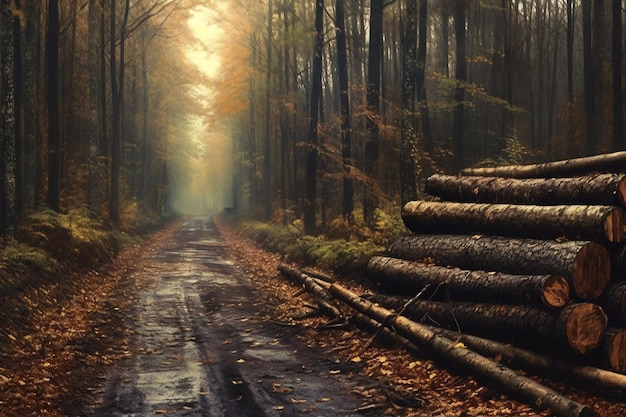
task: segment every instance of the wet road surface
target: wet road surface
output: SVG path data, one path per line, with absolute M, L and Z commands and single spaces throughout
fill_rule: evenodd
M 96 416 L 144 416 L 153 415 L 226 417 L 301 416 L 356 416 L 363 398 L 353 392 L 369 382 L 351 373 L 353 369 L 324 357 L 319 350 L 309 348 L 297 336 L 297 327 L 282 326 L 268 319 L 261 297 L 251 281 L 241 276 L 229 258 L 217 231 L 208 217 L 192 217 L 133 274 L 145 274 L 141 278 L 150 280 L 149 288 L 137 295 L 137 302 L 128 321 L 134 323 L 131 355 L 122 365 L 109 369 L 103 389 L 97 393 L 96 405 L 85 415 Z

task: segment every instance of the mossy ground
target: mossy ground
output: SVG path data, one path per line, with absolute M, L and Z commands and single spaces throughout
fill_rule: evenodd
M 283 225 L 239 218 L 234 216 L 222 215 L 219 220 L 229 223 L 237 229 L 240 234 L 256 242 L 266 250 L 281 254 L 286 261 L 309 266 L 314 266 L 343 275 L 351 274 L 362 277 L 366 264 L 373 255 L 384 252 L 387 245 L 396 237 L 406 231 L 399 215 L 395 216 L 378 209 L 372 228 L 359 221 L 349 222 L 341 218 L 336 219 L 329 223 L 323 234 L 316 236 L 305 235 L 298 221 L 288 225 Z

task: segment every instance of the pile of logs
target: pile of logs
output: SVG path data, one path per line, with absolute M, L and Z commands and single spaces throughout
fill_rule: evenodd
M 426 190 L 436 201 L 415 201 L 405 204 L 402 213 L 404 222 L 413 235 L 402 237 L 392 244 L 387 255 L 371 258 L 367 269 L 368 275 L 388 291 L 408 296 L 428 285 L 435 289 L 406 309 L 405 316 L 419 320 L 426 318 L 439 326 L 544 351 L 561 349 L 559 355 L 570 355 L 574 360 L 603 366 L 620 373 L 626 373 L 626 290 L 624 261 L 626 250 L 626 175 L 622 173 L 584 173 L 585 169 L 602 169 L 603 158 L 610 160 L 620 153 L 538 165 L 464 170 L 460 176 L 434 175 L 427 179 Z M 400 308 L 406 301 L 405 297 L 379 295 L 374 301 L 391 308 Z M 533 173 L 549 177 L 531 178 Z M 564 177 L 574 171 L 578 176 Z
M 536 165 L 464 170 L 459 176 L 434 175 L 427 179 L 426 190 L 434 201 L 412 201 L 403 206 L 402 217 L 411 234 L 394 241 L 386 255 L 372 257 L 367 268 L 367 275 L 378 283 L 383 293 L 364 299 L 335 283 L 324 282 L 283 266 L 282 272 L 297 282 L 314 287 L 323 300 L 318 303 L 321 311 L 328 311 L 334 297 L 383 326 L 393 327 L 396 337 L 430 348 L 436 355 L 498 383 L 505 391 L 531 403 L 538 401 L 560 416 L 596 415 L 589 408 L 573 403 L 544 387 L 539 387 L 485 357 L 497 357 L 511 365 L 551 375 L 560 373 L 573 380 L 626 391 L 626 213 L 626 151 L 612 154 Z

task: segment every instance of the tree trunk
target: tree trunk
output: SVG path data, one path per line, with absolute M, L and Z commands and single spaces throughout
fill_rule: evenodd
M 588 174 L 596 171 L 605 172 L 623 172 L 626 164 L 626 151 L 622 151 L 612 153 L 596 155 L 587 157 L 563 160 L 539 164 L 523 165 L 515 165 L 495 167 L 477 168 L 470 168 L 461 170 L 459 174 L 470 176 L 494 176 L 514 178 L 531 178 L 560 177 L 582 175 Z
M 307 235 L 316 235 L 317 192 L 317 167 L 318 163 L 317 148 L 319 143 L 318 134 L 319 108 L 322 91 L 321 81 L 322 73 L 323 31 L 323 17 L 324 7 L 323 0 L 317 0 L 315 10 L 315 28 L 316 32 L 311 85 L 310 110 L 310 114 L 308 138 L 308 146 L 306 152 L 305 168 L 306 172 L 306 188 L 304 215 L 304 230 Z
M 367 136 L 365 144 L 365 172 L 369 178 L 365 186 L 363 209 L 364 220 L 366 224 L 372 224 L 374 217 L 374 212 L 378 204 L 378 194 L 374 185 L 378 181 L 379 135 L 380 99 L 382 42 L 383 32 L 383 0 L 370 0 L 370 24 L 367 81 L 367 119 L 366 124 Z
M 0 169 L 0 233 L 5 244 L 13 240 L 15 233 L 15 204 L 16 198 L 15 175 L 15 141 L 16 137 L 15 110 L 14 57 L 14 17 L 12 9 L 12 2 L 8 0 L 1 0 L 0 5 L 0 137 L 1 142 Z
M 594 68 L 592 42 L 592 0 L 582 0 L 583 30 L 583 42 L 584 84 L 584 97 L 585 119 L 585 147 L 587 155 L 592 155 L 595 151 L 595 144 L 597 139 L 596 118 L 596 93 L 594 73 Z
M 15 215 L 16 219 L 20 219 L 24 216 L 25 200 L 24 165 L 25 161 L 24 144 L 24 125 L 25 119 L 24 115 L 25 81 L 25 76 L 23 42 L 24 38 L 19 17 L 14 14 L 13 23 L 13 49 L 14 63 L 13 68 L 14 90 L 15 137 L 14 144 L 14 164 L 15 200 Z M 22 8 L 20 2 L 16 1 L 14 6 L 18 9 Z M 35 121 L 28 121 L 31 123 Z
M 586 205 L 613 205 L 626 207 L 626 174 L 596 174 L 579 177 L 523 179 L 513 179 L 497 177 L 469 176 L 454 176 L 435 174 L 426 179 L 426 192 L 443 200 L 462 202 L 489 203 L 527 204 L 538 205 L 565 205 L 569 204 Z
M 441 297 L 449 297 L 454 301 L 477 301 L 527 304 L 525 303 L 542 304 L 554 308 L 562 308 L 571 300 L 569 284 L 565 278 L 557 275 L 515 275 L 500 273 L 487 272 L 479 270 L 475 271 L 424 264 L 390 257 L 373 256 L 368 263 L 366 272 L 369 278 L 393 292 L 409 295 L 417 293 L 428 285 L 433 286 L 430 292 Z
M 625 239 L 626 216 L 621 208 L 612 206 L 563 205 L 555 206 L 465 203 L 447 202 L 413 201 L 405 205 L 402 212 L 402 217 L 407 228 L 416 233 L 466 234 L 479 233 L 512 237 L 549 238 L 567 237 L 572 240 L 586 240 L 605 239 L 611 242 L 620 242 Z
M 99 27 L 100 5 L 98 0 L 90 0 L 89 4 L 88 19 L 88 51 L 89 73 L 89 128 L 89 213 L 95 218 L 100 218 L 100 199 L 99 154 L 101 139 L 101 133 L 100 124 L 101 118 L 100 111 L 100 103 L 98 91 L 99 85 L 99 81 L 98 77 L 100 72 L 99 63 L 99 52 L 98 48 L 100 44 L 98 37 L 100 33 Z
M 614 326 L 626 326 L 626 281 L 611 281 L 597 302 L 605 311 L 609 319 L 610 323 Z
M 421 119 L 423 140 L 425 149 L 432 157 L 434 148 L 432 136 L 432 132 L 426 89 L 426 66 L 427 48 L 428 26 L 428 0 L 421 0 L 419 8 L 419 35 L 417 55 L 417 74 L 416 78 L 417 90 L 417 98 L 419 105 Z
M 608 284 L 610 277 L 610 260 L 607 250 L 600 244 L 582 241 L 568 241 L 560 243 L 555 241 L 527 239 L 511 239 L 489 236 L 418 235 L 398 238 L 390 247 L 390 256 L 411 260 L 422 260 L 426 258 L 433 258 L 437 264 L 454 266 L 466 269 L 479 269 L 516 274 L 541 275 L 546 274 L 556 274 L 566 278 L 577 295 L 586 299 L 593 299 L 599 297 Z
M 551 341 L 563 347 L 567 346 L 579 354 L 585 354 L 600 346 L 608 321 L 605 313 L 598 305 L 587 303 L 578 303 L 570 304 L 557 312 L 531 306 L 490 304 L 469 302 L 461 303 L 417 300 L 405 309 L 404 316 L 419 321 L 425 318 L 434 322 L 440 327 L 457 328 L 464 332 L 490 338 L 513 340 L 516 344 L 537 344 L 539 348 L 546 349 Z M 379 295 L 372 298 L 377 303 L 396 310 L 402 307 L 407 302 L 404 298 Z
M 300 271 L 285 264 L 281 264 L 278 268 L 280 272 L 291 280 L 305 288 L 315 299 L 320 309 L 325 314 L 332 318 L 337 318 L 342 317 L 341 311 L 333 305 L 333 299 L 325 288 L 321 286 L 313 279 Z
M 461 342 L 469 348 L 485 356 L 498 358 L 498 362 L 513 368 L 518 368 L 559 380 L 569 382 L 574 380 L 584 387 L 599 386 L 609 389 L 626 390 L 626 375 L 591 366 L 578 365 L 545 355 L 492 340 L 445 329 L 428 326 L 432 331 L 455 342 Z
M 454 91 L 454 100 L 455 104 L 453 118 L 453 131 L 452 135 L 454 164 L 454 169 L 462 169 L 464 162 L 464 111 L 465 83 L 467 79 L 466 48 L 465 42 L 466 40 L 465 1 L 458 0 L 454 2 L 454 12 L 456 43 L 456 67 L 455 76 L 457 85 Z
M 47 201 L 49 208 L 58 212 L 60 208 L 61 155 L 60 109 L 59 106 L 59 19 L 58 0 L 49 0 L 48 21 L 47 52 L 48 86 L 48 186 Z
M 339 87 L 340 91 L 341 133 L 341 141 L 344 173 L 343 180 L 342 207 L 342 214 L 345 219 L 351 222 L 353 219 L 354 204 L 353 200 L 354 198 L 353 181 L 351 175 L 351 168 L 353 164 L 351 150 L 351 134 L 350 111 L 347 53 L 344 0 L 336 0 L 335 6 L 336 10 L 336 19 L 337 63 Z
M 612 0 L 612 71 L 613 107 L 613 149 L 616 151 L 625 148 L 624 137 L 624 116 L 623 101 L 622 78 L 622 17 L 621 0 Z
M 580 405 L 541 385 L 534 381 L 519 375 L 515 372 L 468 349 L 460 348 L 458 344 L 444 337 L 439 336 L 427 327 L 410 320 L 402 316 L 394 316 L 392 312 L 365 300 L 337 284 L 333 284 L 329 291 L 333 296 L 349 305 L 356 310 L 380 322 L 389 321 L 400 335 L 419 345 L 424 346 L 435 353 L 439 358 L 465 370 L 470 371 L 479 378 L 492 382 L 510 396 L 520 399 L 533 406 L 550 408 L 553 413 L 560 417 L 593 417 L 597 415 L 593 409 Z
M 610 369 L 623 374 L 626 372 L 626 330 L 618 328 L 610 327 L 606 329 L 600 350 L 605 356 L 601 360 L 606 363 Z
M 401 130 L 400 169 L 401 206 L 417 198 L 416 172 L 415 161 L 416 157 L 417 139 L 414 127 L 415 123 L 415 104 L 416 80 L 415 76 L 417 68 L 416 58 L 417 38 L 417 6 L 415 0 L 406 0 L 405 5 L 405 10 L 403 34 L 403 46 L 402 61 L 403 65 L 402 78 L 402 107 Z
M 267 221 L 271 220 L 273 208 L 272 175 L 272 151 L 271 147 L 272 141 L 272 128 L 271 89 L 272 65 L 273 21 L 274 14 L 273 9 L 273 0 L 268 0 L 268 16 L 266 62 L 265 121 L 264 147 L 263 160 L 263 192 L 264 220 Z

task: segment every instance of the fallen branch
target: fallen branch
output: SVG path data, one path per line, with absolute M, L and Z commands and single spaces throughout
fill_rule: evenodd
M 307 275 L 311 277 L 328 283 L 332 283 L 337 282 L 335 278 L 329 275 L 311 269 L 305 268 L 306 269 L 302 269 L 302 272 Z
M 460 346 L 449 339 L 438 335 L 427 327 L 402 316 L 397 316 L 392 319 L 393 325 L 399 334 L 417 344 L 427 347 L 441 358 L 451 362 L 457 366 L 471 372 L 478 377 L 483 378 L 497 384 L 502 390 L 511 396 L 518 398 L 530 405 L 540 408 L 550 408 L 553 413 L 560 417 L 598 417 L 597 413 L 593 409 L 577 403 L 546 387 L 468 349 Z M 333 296 L 349 305 L 356 310 L 380 322 L 385 321 L 392 312 L 363 299 L 356 294 L 337 284 L 333 284 L 328 290 Z
M 626 375 L 591 366 L 583 366 L 574 364 L 548 356 L 489 339 L 436 327 L 428 326 L 434 333 L 455 341 L 460 341 L 470 348 L 486 356 L 502 358 L 499 360 L 511 367 L 523 369 L 527 371 L 564 380 L 573 379 L 582 384 L 589 386 L 601 386 L 605 388 L 626 391 Z
M 312 278 L 304 274 L 299 270 L 291 267 L 285 264 L 281 264 L 278 268 L 281 273 L 293 281 L 303 286 L 312 295 L 319 307 L 319 310 L 332 319 L 335 319 L 343 317 L 341 311 L 333 305 L 333 300 L 329 293 Z

